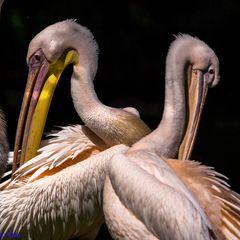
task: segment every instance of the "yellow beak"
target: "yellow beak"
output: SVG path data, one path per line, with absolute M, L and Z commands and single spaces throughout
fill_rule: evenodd
M 53 94 L 59 79 L 66 66 L 72 63 L 76 63 L 78 60 L 78 53 L 74 50 L 68 50 L 56 61 L 52 63 L 48 62 L 42 50 L 40 48 L 36 53 L 32 55 L 29 61 L 29 71 L 27 83 L 17 128 L 14 151 L 13 174 L 17 168 L 19 162 L 20 162 L 20 166 L 32 158 L 37 155 L 37 151 L 40 145 L 41 140 Z

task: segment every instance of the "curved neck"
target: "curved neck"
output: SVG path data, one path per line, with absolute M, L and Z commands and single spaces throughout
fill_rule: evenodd
M 168 158 L 172 158 L 176 157 L 183 134 L 185 123 L 185 116 L 186 112 L 185 101 L 185 92 L 186 70 L 188 62 L 188 59 L 184 57 L 179 57 L 184 55 L 180 48 L 176 48 L 175 46 L 172 46 L 169 51 L 166 62 L 165 92 L 164 110 L 162 119 L 157 129 L 140 141 L 134 145 L 133 150 L 140 148 L 148 149 L 148 150 L 156 152 L 157 154 Z
M 165 157 L 170 158 L 176 157 L 183 134 L 185 123 L 185 116 L 186 112 L 185 105 L 185 64 L 174 61 L 169 64 L 167 60 L 166 72 L 165 93 L 164 110 L 162 119 L 157 129 L 153 133 L 152 138 L 156 147 L 155 151 L 159 154 Z
M 73 74 L 71 78 L 71 92 L 74 105 L 75 108 L 77 112 L 84 122 L 86 125 L 90 114 L 91 116 L 93 109 L 100 107 L 102 108 L 107 107 L 101 103 L 98 98 L 95 92 L 93 82 L 93 78 L 87 68 L 77 65 L 76 64 L 73 68 Z
M 100 137 L 104 142 L 108 144 L 108 142 L 106 142 L 105 135 L 108 131 L 107 127 L 111 124 L 112 114 L 111 108 L 101 103 L 98 98 L 94 89 L 93 81 L 93 77 L 92 77 L 90 72 L 87 67 L 78 65 L 74 66 L 73 74 L 71 80 L 71 92 L 74 106 L 78 114 L 87 127 Z
M 91 73 L 82 65 L 75 65 L 74 68 L 74 72 L 71 79 L 71 88 L 72 96 L 75 108 L 77 112 L 83 121 L 89 129 L 93 131 L 96 135 L 102 139 L 107 146 L 112 146 L 118 144 L 123 143 L 129 146 L 136 142 L 143 137 L 150 133 L 150 130 L 140 118 L 131 112 L 123 109 L 113 108 L 105 105 L 100 102 L 94 90 L 92 78 Z

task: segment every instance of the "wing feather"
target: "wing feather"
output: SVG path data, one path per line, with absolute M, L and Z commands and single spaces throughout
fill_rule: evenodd
M 223 175 L 217 172 L 212 168 L 201 165 L 197 162 L 193 161 L 184 161 L 168 160 L 167 162 L 173 169 L 180 178 L 196 197 L 207 214 L 211 222 L 219 236 L 219 240 L 223 238 L 232 240 L 235 239 L 240 239 L 240 195 L 237 193 L 231 190 L 229 184 L 224 180 L 228 179 Z
M 119 154 L 113 156 L 109 169 L 109 177 L 112 186 L 121 203 L 139 220 L 144 223 L 148 230 L 155 236 L 161 239 L 215 239 L 215 235 L 212 230 L 212 226 L 203 210 L 196 199 L 181 181 L 176 174 L 166 163 L 166 162 L 155 154 L 144 151 L 130 152 L 125 155 Z
M 100 138 L 85 126 L 79 125 L 73 125 L 75 126 L 61 127 L 61 131 L 55 131 L 49 134 L 50 139 L 43 141 L 43 146 L 38 150 L 39 154 L 21 166 L 14 174 L 14 178 L 8 186 L 8 188 L 15 187 L 16 184 L 23 181 L 23 179 L 27 179 L 28 182 L 30 182 L 47 175 L 50 175 L 66 167 L 74 164 L 85 159 L 85 158 L 95 154 L 107 148 Z M 0 185 L 0 190 L 4 186 Z M 5 187 L 7 185 L 3 183 Z

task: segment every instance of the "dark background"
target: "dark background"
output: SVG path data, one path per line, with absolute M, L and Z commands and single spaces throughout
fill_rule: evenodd
M 201 39 L 213 48 L 220 60 L 221 78 L 220 84 L 215 88 L 209 90 L 192 159 L 198 160 L 207 165 L 214 166 L 216 170 L 224 174 L 230 178 L 229 182 L 234 190 L 240 192 L 239 180 L 240 118 L 239 104 L 240 94 L 239 87 L 240 47 L 239 30 L 240 2 L 236 0 L 177 2 L 167 1 L 163 2 L 146 0 L 130 1 L 63 1 L 52 0 L 46 1 L 29 1 L 5 0 L 2 9 L 0 25 L 1 52 L 0 77 L 1 81 L 0 96 L 0 103 L 6 114 L 10 144 L 13 149 L 14 137 L 28 70 L 25 59 L 29 42 L 40 30 L 53 23 L 70 18 L 76 19 L 81 24 L 88 27 L 93 33 L 100 47 L 99 64 L 98 72 L 95 81 L 95 88 L 99 98 L 104 104 L 117 107 L 134 106 L 139 110 L 143 119 L 152 129 L 156 128 L 161 118 L 163 108 L 164 90 L 165 59 L 169 45 L 174 39 L 174 34 L 180 33 L 188 33 Z M 50 111 L 46 131 L 51 129 L 55 125 L 67 125 L 81 122 L 74 109 L 69 91 L 71 68 L 67 68 L 57 88 Z

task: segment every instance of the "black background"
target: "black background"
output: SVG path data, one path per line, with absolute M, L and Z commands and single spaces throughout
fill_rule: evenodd
M 234 190 L 240 192 L 239 180 L 240 120 L 239 102 L 240 96 L 239 86 L 240 50 L 239 28 L 240 2 L 236 0 L 178 2 L 166 1 L 165 2 L 144 0 L 134 1 L 58 1 L 29 1 L 5 0 L 2 9 L 0 25 L 1 54 L 0 75 L 1 82 L 0 93 L 0 103 L 6 114 L 8 125 L 8 131 L 11 148 L 13 148 L 14 138 L 28 71 L 25 59 L 29 42 L 37 33 L 47 26 L 58 21 L 72 18 L 92 31 L 99 45 L 100 51 L 98 72 L 94 82 L 98 98 L 106 105 L 117 107 L 133 106 L 139 110 L 142 118 L 152 129 L 156 128 L 161 118 L 163 108 L 164 88 L 165 60 L 169 45 L 174 39 L 174 34 L 180 33 L 188 33 L 201 39 L 214 49 L 220 61 L 220 68 L 221 81 L 217 87 L 209 90 L 192 159 L 198 160 L 207 165 L 214 166 L 216 170 L 224 174 L 230 178 L 229 182 Z M 50 110 L 46 132 L 56 125 L 67 125 L 81 122 L 73 107 L 69 90 L 71 66 L 64 73 L 55 93 L 52 106 Z M 104 229 L 99 238 L 103 237 Z

